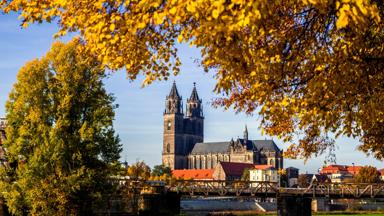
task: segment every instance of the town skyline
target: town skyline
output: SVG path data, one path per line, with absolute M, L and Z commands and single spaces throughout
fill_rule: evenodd
M 126 160 L 131 164 L 138 159 L 143 160 L 151 166 L 161 163 L 162 135 L 163 126 L 162 121 L 165 97 L 168 93 L 174 79 L 180 92 L 184 99 L 188 97 L 193 87 L 193 82 L 196 82 L 199 95 L 203 99 L 204 111 L 206 119 L 205 136 L 205 141 L 221 141 L 241 137 L 245 123 L 248 127 L 250 139 L 270 139 L 270 137 L 262 136 L 258 126 L 257 117 L 237 114 L 232 110 L 224 112 L 222 108 L 215 109 L 209 105 L 210 101 L 217 96 L 212 92 L 215 81 L 212 73 L 207 74 L 194 63 L 194 59 L 199 57 L 199 51 L 183 45 L 179 49 L 183 64 L 180 75 L 163 82 L 156 82 L 142 90 L 140 80 L 132 83 L 125 78 L 125 72 L 121 71 L 113 74 L 106 82 L 107 89 L 117 97 L 116 103 L 120 105 L 116 112 L 115 128 L 122 140 L 124 152 L 120 155 L 122 161 Z M 56 29 L 55 25 L 33 25 L 27 29 L 20 30 L 19 21 L 13 16 L 1 16 L 1 31 L 0 66 L 2 78 L 0 85 L 0 117 L 5 115 L 5 102 L 16 78 L 17 72 L 26 62 L 43 55 L 50 47 L 53 40 L 52 36 Z M 356 165 L 372 165 L 382 169 L 382 163 L 372 157 L 367 157 L 362 153 L 355 150 L 357 140 L 346 138 L 337 139 L 337 163 L 348 165 L 352 163 Z M 302 160 L 285 160 L 285 167 L 293 166 L 299 168 L 301 172 L 316 172 L 323 162 L 325 154 L 320 157 L 310 159 L 305 166 Z M 279 147 L 284 149 L 288 146 L 273 137 Z

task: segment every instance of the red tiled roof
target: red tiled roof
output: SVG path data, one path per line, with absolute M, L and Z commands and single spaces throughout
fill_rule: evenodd
M 273 168 L 274 170 L 274 167 L 270 165 L 254 165 L 254 167 L 252 168 L 257 169 L 264 170 L 268 169 L 272 169 Z
M 363 166 L 347 166 L 347 171 L 352 174 L 357 174 L 360 170 L 362 167 Z
M 189 170 L 173 170 L 172 173 L 174 177 L 184 179 L 213 179 L 213 169 L 191 169 Z
M 378 171 L 383 177 L 384 175 L 384 167 L 383 169 L 379 169 Z
M 254 168 L 255 165 L 248 163 L 244 163 L 226 162 L 220 162 L 221 165 L 224 171 L 227 176 L 242 176 L 244 169 L 250 169 Z
M 330 165 L 325 167 L 319 172 L 322 174 L 332 174 L 336 173 L 345 172 L 352 174 L 357 174 L 362 167 L 363 166 L 357 166 L 339 165 Z

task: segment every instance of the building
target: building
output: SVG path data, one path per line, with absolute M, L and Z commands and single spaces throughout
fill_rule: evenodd
M 250 169 L 254 168 L 254 165 L 249 163 L 245 163 L 229 162 L 219 161 L 215 168 L 214 167 L 213 178 L 215 180 L 240 180 L 243 175 L 243 174 L 246 169 L 250 170 Z
M 379 169 L 378 171 L 380 174 L 380 180 L 383 181 L 384 181 L 384 167 L 383 169 Z
M 276 182 L 280 182 L 278 172 L 275 167 L 274 167 L 270 165 L 254 165 L 254 167 L 253 168 L 249 170 L 250 181 L 259 181 Z
M 324 167 L 320 170 L 320 174 L 324 174 L 328 175 L 335 174 L 349 174 L 353 175 L 357 174 L 362 167 L 363 166 L 357 166 L 339 165 L 331 165 Z
M 289 167 L 285 169 L 286 171 L 288 187 L 293 187 L 297 185 L 298 183 L 299 169 L 298 169 L 294 167 Z
M 323 174 L 328 176 L 332 183 L 350 182 L 353 181 L 353 176 L 357 174 L 360 170 L 363 167 L 361 166 L 357 166 L 339 165 L 330 165 L 325 167 L 320 170 L 320 174 Z
M 179 94 L 174 81 L 170 92 L 165 101 L 163 142 L 162 161 L 164 165 L 168 166 L 172 169 L 214 169 L 219 162 L 228 162 L 271 165 L 277 169 L 283 168 L 283 153 L 272 140 L 248 140 L 248 131 L 246 127 L 242 139 L 231 140 L 220 142 L 204 142 L 204 119 L 202 101 L 199 97 L 195 85 L 193 88 L 191 95 L 187 100 L 186 108 L 186 112 L 183 111 L 183 103 L 182 98 Z
M 166 98 L 164 114 L 163 115 L 164 121 L 163 144 L 162 160 L 163 164 L 168 166 L 172 169 L 183 169 L 188 168 L 187 156 L 192 150 L 195 144 L 199 142 L 203 142 L 204 122 L 204 118 L 202 106 L 202 101 L 198 96 L 195 85 L 190 97 L 187 101 L 187 108 L 185 116 L 183 110 L 182 98 L 179 94 L 175 83 L 175 81 L 169 94 Z

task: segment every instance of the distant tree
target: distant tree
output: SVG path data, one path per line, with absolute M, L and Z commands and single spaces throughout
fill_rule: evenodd
M 151 176 L 157 176 L 159 177 L 165 175 L 170 177 L 172 176 L 172 172 L 171 168 L 162 164 L 160 165 L 155 165 L 153 169 L 152 168 Z
M 250 179 L 250 169 L 246 168 L 243 170 L 243 173 L 241 177 L 241 180 L 245 181 L 249 181 Z
M 376 168 L 371 166 L 363 166 L 359 171 L 354 177 L 356 183 L 376 183 L 380 182 L 380 174 Z
M 307 174 L 300 174 L 298 177 L 298 186 L 302 188 L 305 188 L 309 186 L 310 184 L 310 183 L 307 177 Z
M 114 112 L 113 97 L 106 92 L 102 81 L 105 76 L 105 72 L 96 59 L 82 54 L 77 49 L 81 42 L 76 39 L 66 44 L 56 42 L 45 56 L 27 63 L 18 73 L 16 82 L 9 96 L 6 106 L 8 125 L 7 130 L 7 139 L 4 145 L 7 149 L 7 158 L 10 164 L 10 168 L 0 167 L 0 190 L 11 213 L 15 215 L 73 215 L 90 214 L 91 207 L 90 202 L 101 198 L 103 192 L 107 187 L 107 178 L 118 164 L 119 155 L 122 149 L 113 127 Z
M 149 179 L 151 172 L 151 170 L 149 166 L 144 163 L 146 162 L 142 161 L 137 161 L 137 162 L 129 166 L 127 170 L 127 174 L 130 178 L 138 180 L 143 179 Z

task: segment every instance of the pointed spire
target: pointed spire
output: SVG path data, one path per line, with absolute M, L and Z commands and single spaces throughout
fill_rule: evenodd
M 202 102 L 201 98 L 200 100 L 199 98 L 196 87 L 196 83 L 194 81 L 194 86 L 192 92 L 192 93 L 189 99 L 187 99 L 187 117 L 203 117 Z
M 179 94 L 176 86 L 176 82 L 174 81 L 170 92 L 168 96 L 166 98 L 165 109 L 164 114 L 181 114 L 183 113 L 182 106 L 182 98 Z
M 194 85 L 191 96 L 190 96 L 189 100 L 192 101 L 199 101 L 199 98 L 196 87 L 196 83 L 195 82 L 193 83 Z
M 247 125 L 245 125 L 244 134 L 243 136 L 245 137 L 243 137 L 245 144 L 248 140 L 248 132 Z
M 170 92 L 168 97 L 170 98 L 179 99 L 181 98 L 179 94 L 177 89 L 176 82 L 174 81 Z

